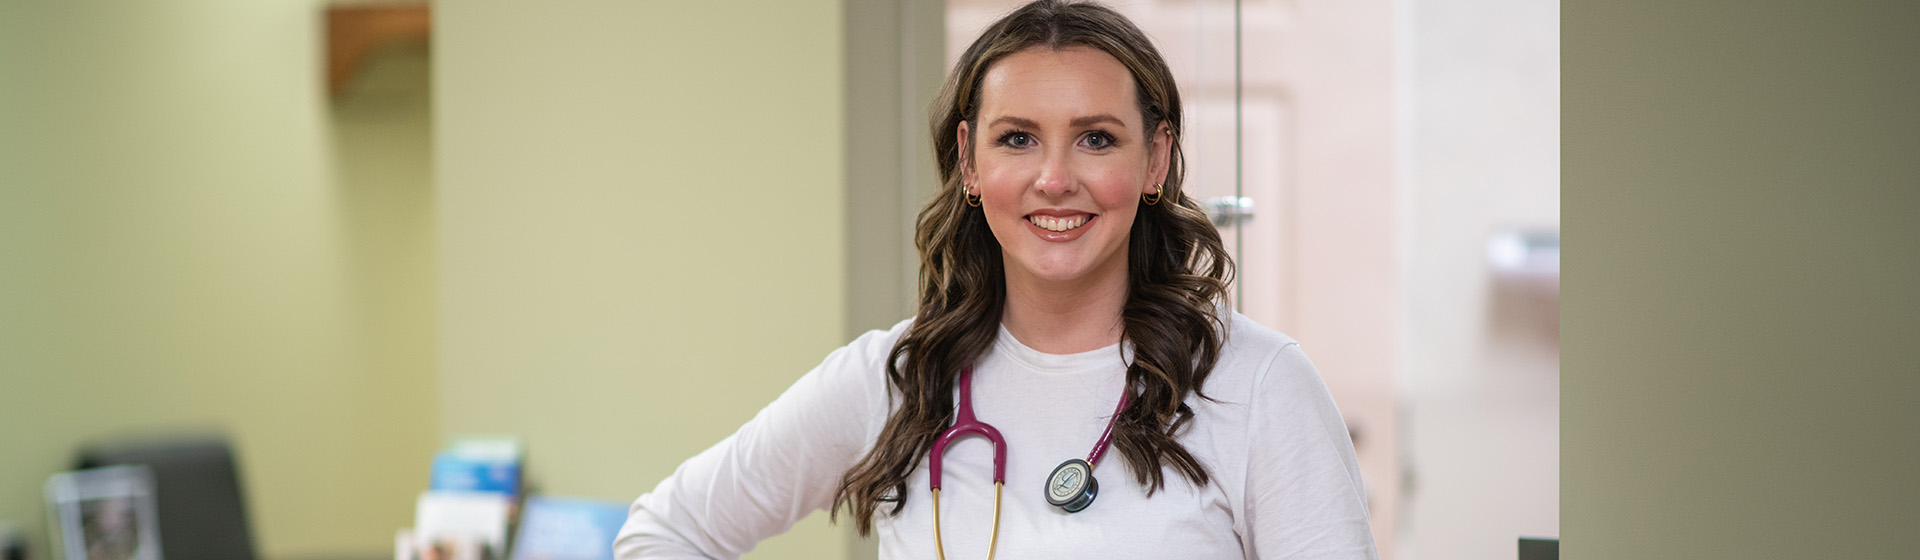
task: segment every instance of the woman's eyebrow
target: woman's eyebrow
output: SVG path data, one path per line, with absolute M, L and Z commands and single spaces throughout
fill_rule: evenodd
M 1084 128 L 1094 124 L 1107 123 L 1116 126 L 1125 126 L 1124 122 L 1111 114 L 1100 114 L 1074 118 L 1070 122 L 1070 128 Z M 998 126 L 1002 124 L 1010 124 L 1018 128 L 1035 129 L 1041 128 L 1037 122 L 1025 118 L 1010 116 L 1002 116 L 991 122 L 988 127 Z
M 1010 116 L 1003 116 L 996 119 L 989 124 L 989 128 L 1003 124 L 1010 124 L 1017 128 L 1034 129 L 1039 129 L 1038 122 L 1023 118 Z
M 1125 123 L 1116 117 L 1109 114 L 1100 114 L 1075 118 L 1070 123 L 1072 128 L 1082 128 L 1101 123 L 1108 123 L 1117 126 L 1125 126 Z

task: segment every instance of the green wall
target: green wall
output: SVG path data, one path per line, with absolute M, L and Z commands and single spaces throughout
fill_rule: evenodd
M 44 554 L 41 487 L 49 474 L 66 468 L 83 442 L 183 429 L 225 429 L 238 445 L 258 547 L 268 557 L 389 552 L 394 529 L 411 523 L 412 496 L 425 485 L 427 462 L 439 439 L 433 360 L 430 177 L 424 89 L 394 94 L 381 106 L 331 105 L 322 92 L 319 4 L 308 0 L 171 3 L 0 2 L 0 519 L 20 523 Z
M 320 2 L 292 1 L 105 7 L 49 3 L 0 3 L 0 346 L 0 521 L 21 522 L 43 552 L 40 485 L 85 442 L 177 429 L 225 429 L 237 439 L 261 552 L 268 557 L 385 554 L 394 529 L 410 524 L 412 498 L 426 484 L 427 462 L 445 435 L 507 432 L 527 439 L 532 480 L 546 492 L 626 501 L 645 491 L 685 458 L 725 436 L 845 339 L 841 6 L 834 1 L 710 7 L 613 2 L 554 5 L 458 4 L 438 8 L 432 70 L 425 50 L 385 54 L 343 99 L 329 101 L 320 82 Z M 764 546 L 758 557 L 842 557 L 849 541 L 818 517 Z
M 438 7 L 435 72 L 440 284 L 440 424 L 446 433 L 512 433 L 526 438 L 532 479 L 549 493 L 627 501 L 650 489 L 682 461 L 728 435 L 845 340 L 840 4 L 832 0 L 737 3 L 693 2 L 446 3 Z M 818 516 L 754 553 L 759 558 L 840 558 L 848 543 Z
M 1580 2 L 1568 2 L 1563 9 L 1563 113 L 1565 261 L 1562 394 L 1562 528 L 1567 558 L 1908 558 L 1920 547 L 1920 476 L 1920 352 L 1920 128 L 1920 4 L 1908 2 Z

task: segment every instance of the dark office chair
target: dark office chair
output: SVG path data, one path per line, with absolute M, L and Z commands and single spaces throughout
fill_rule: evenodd
M 154 475 L 161 552 L 165 558 L 192 560 L 256 560 L 237 467 L 225 437 L 212 436 L 177 440 L 148 440 L 87 447 L 80 454 L 77 467 L 81 469 L 130 464 L 147 465 Z

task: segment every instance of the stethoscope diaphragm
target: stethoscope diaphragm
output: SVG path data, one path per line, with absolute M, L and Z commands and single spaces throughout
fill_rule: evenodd
M 1048 479 L 1045 489 L 1046 498 L 1049 503 L 1070 513 L 1081 511 L 1093 502 L 1098 492 L 1098 482 L 1092 475 L 1092 466 L 1087 462 L 1078 458 L 1065 461 L 1054 469 Z

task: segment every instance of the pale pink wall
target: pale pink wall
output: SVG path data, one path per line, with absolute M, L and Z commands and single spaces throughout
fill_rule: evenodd
M 1559 8 L 1553 0 L 1412 0 L 1405 3 L 1406 40 L 1407 219 L 1404 297 L 1406 308 L 1404 412 L 1410 433 L 1403 451 L 1416 483 L 1407 491 L 1403 546 L 1409 559 L 1515 558 L 1518 535 L 1558 536 L 1559 380 L 1557 285 L 1499 281 L 1489 273 L 1485 248 L 1489 235 L 1508 229 L 1556 231 L 1559 225 Z

